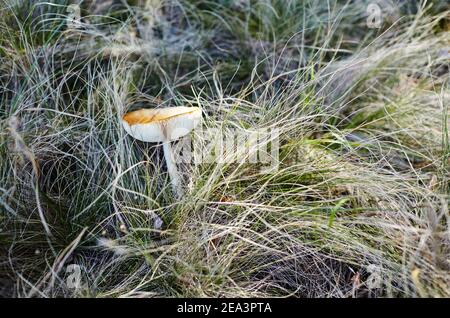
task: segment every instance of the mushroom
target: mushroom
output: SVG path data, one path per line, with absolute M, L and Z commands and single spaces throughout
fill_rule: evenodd
M 123 116 L 122 121 L 123 126 L 127 133 L 136 139 L 146 142 L 162 142 L 167 168 L 170 178 L 173 192 L 178 199 L 183 195 L 181 181 L 173 155 L 170 143 L 186 135 L 196 127 L 200 123 L 202 116 L 202 110 L 198 107 L 187 107 L 181 106 L 179 107 L 173 107 L 149 109 L 141 109 L 127 113 Z

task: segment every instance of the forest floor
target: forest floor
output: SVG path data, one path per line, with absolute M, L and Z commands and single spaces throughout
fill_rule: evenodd
M 450 8 L 442 1 L 397 1 L 191 0 L 80 1 L 0 0 L 0 296 L 15 297 L 450 297 L 450 217 L 449 210 L 450 162 L 449 117 Z M 183 196 L 178 199 L 172 193 L 161 145 L 137 141 L 125 133 L 120 118 L 132 109 L 194 105 L 203 111 L 202 134 L 197 129 L 184 139 L 198 153 L 209 155 L 209 160 L 186 160 L 178 165 L 183 174 Z M 235 140 L 224 161 L 223 135 Z

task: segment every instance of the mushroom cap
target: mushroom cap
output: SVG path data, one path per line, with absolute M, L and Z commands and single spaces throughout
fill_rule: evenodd
M 163 142 L 176 140 L 186 135 L 196 127 L 201 122 L 202 114 L 200 107 L 190 107 L 181 106 L 174 107 L 147 109 L 141 109 L 125 114 L 122 119 L 122 123 L 125 130 L 133 137 L 139 140 L 147 142 Z

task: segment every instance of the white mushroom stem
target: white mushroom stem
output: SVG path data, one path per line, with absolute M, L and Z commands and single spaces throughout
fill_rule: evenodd
M 165 141 L 167 142 L 163 142 L 163 147 L 167 168 L 170 178 L 173 192 L 177 198 L 177 199 L 181 198 L 183 194 L 180 175 L 179 175 L 175 161 L 170 143 L 170 141 Z

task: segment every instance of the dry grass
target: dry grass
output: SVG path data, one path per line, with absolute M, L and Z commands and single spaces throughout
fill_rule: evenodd
M 369 29 L 366 24 L 367 2 L 268 1 L 89 1 L 81 4 L 81 19 L 68 19 L 67 2 L 4 1 L 0 5 L 0 285 L 0 295 L 12 297 L 268 297 L 293 295 L 299 297 L 450 297 L 449 138 L 449 9 L 440 4 L 382 2 L 383 22 L 381 29 Z M 221 162 L 214 153 L 210 163 L 192 162 L 181 164 L 187 193 L 180 201 L 173 198 L 160 146 L 131 140 L 119 123 L 124 112 L 138 108 L 171 105 L 201 106 L 204 112 L 203 129 L 240 132 L 271 127 L 279 130 L 279 167 L 267 173 L 259 164 L 248 163 L 255 150 L 236 154 L 241 162 Z M 78 265 L 82 286 L 70 286 Z M 218 140 L 194 145 L 201 153 Z

